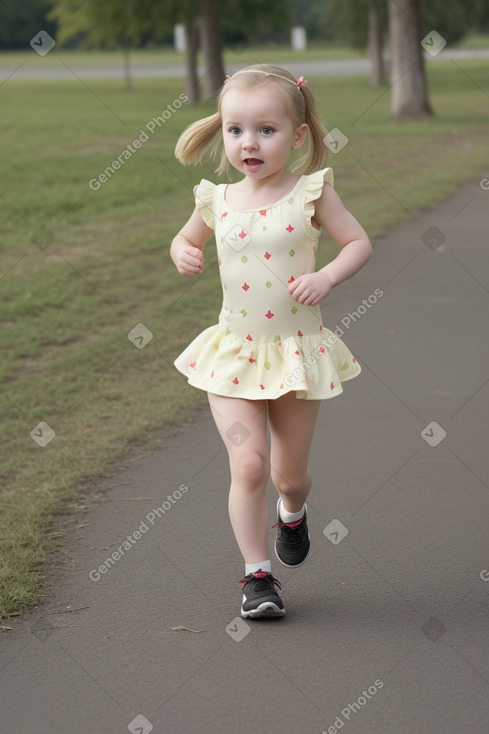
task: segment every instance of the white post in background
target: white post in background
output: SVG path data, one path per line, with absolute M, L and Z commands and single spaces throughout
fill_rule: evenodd
M 186 43 L 185 28 L 184 24 L 180 23 L 174 26 L 174 40 L 175 50 L 178 52 L 186 52 Z
M 294 51 L 302 51 L 306 50 L 307 42 L 306 29 L 300 26 L 296 26 L 291 28 L 291 46 Z

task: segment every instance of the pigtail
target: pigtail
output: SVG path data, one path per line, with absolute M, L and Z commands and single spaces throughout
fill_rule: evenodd
M 204 156 L 208 152 L 212 157 L 220 152 L 220 147 L 221 117 L 219 113 L 214 114 L 190 124 L 180 136 L 176 144 L 175 151 L 175 155 L 178 161 L 184 165 L 189 164 L 197 165 L 201 163 Z
M 327 131 L 323 124 L 318 111 L 313 94 L 304 83 L 300 88 L 300 93 L 303 95 L 305 107 L 305 121 L 309 129 L 309 134 L 308 149 L 305 155 L 294 163 L 292 170 L 301 172 L 307 174 L 312 173 L 323 168 L 326 163 L 328 151 L 324 141 Z

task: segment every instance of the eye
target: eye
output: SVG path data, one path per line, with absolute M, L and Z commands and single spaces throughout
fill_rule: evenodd
M 268 126 L 265 126 L 261 128 L 262 135 L 269 136 L 274 132 L 272 128 Z
M 234 126 L 230 128 L 229 128 L 228 132 L 233 136 L 235 136 L 239 135 L 241 131 L 239 127 Z

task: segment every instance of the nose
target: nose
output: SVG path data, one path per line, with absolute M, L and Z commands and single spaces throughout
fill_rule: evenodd
M 254 150 L 258 147 L 254 135 L 251 133 L 247 133 L 243 136 L 242 147 L 243 149 L 247 151 Z

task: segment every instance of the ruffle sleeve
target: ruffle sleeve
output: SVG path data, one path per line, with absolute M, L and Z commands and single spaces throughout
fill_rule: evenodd
M 215 228 L 214 199 L 216 189 L 216 185 L 206 179 L 202 179 L 200 183 L 194 187 L 193 191 L 196 205 L 201 215 L 203 220 L 207 226 L 214 230 Z
M 304 226 L 307 232 L 312 238 L 317 239 L 317 234 L 318 230 L 313 226 L 312 221 L 315 211 L 315 202 L 321 195 L 323 189 L 324 181 L 334 186 L 334 177 L 332 168 L 328 167 L 307 176 L 306 183 L 304 187 L 304 199 L 303 203 L 304 221 Z

